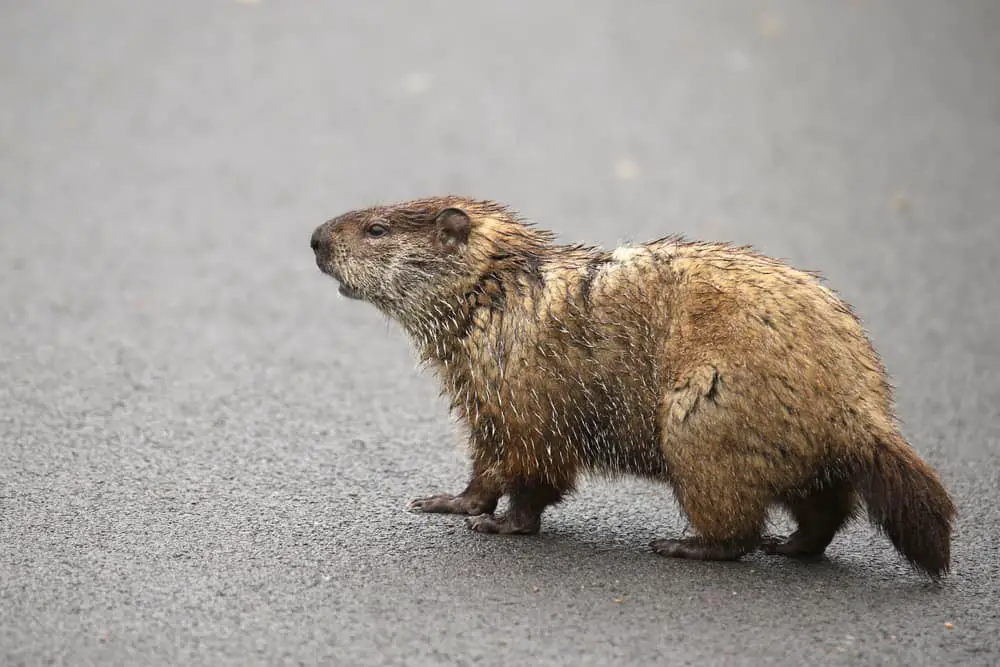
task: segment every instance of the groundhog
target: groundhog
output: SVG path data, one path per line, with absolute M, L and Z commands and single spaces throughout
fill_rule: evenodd
M 654 540 L 652 549 L 663 556 L 732 561 L 754 550 L 797 557 L 820 556 L 840 529 L 865 506 L 870 520 L 911 564 L 936 580 L 949 571 L 953 503 L 937 476 L 899 434 L 886 372 L 857 316 L 819 277 L 744 247 L 667 237 L 609 251 L 590 245 L 558 245 L 553 236 L 496 202 L 448 196 L 351 211 L 318 226 L 310 240 L 318 267 L 339 282 L 341 295 L 369 302 L 399 324 L 411 338 L 422 361 L 437 372 L 456 418 L 467 427 L 472 463 L 471 481 L 459 495 L 434 495 L 411 501 L 413 511 L 466 514 L 468 527 L 480 533 L 537 534 L 543 510 L 571 493 L 580 473 L 640 476 L 669 483 L 696 536 Z M 769 509 L 786 507 L 798 526 L 787 539 L 762 535 Z M 509 511 L 494 517 L 499 498 L 509 496 Z

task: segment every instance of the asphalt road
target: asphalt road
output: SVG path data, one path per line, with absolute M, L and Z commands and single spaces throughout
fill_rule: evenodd
M 1000 3 L 985 0 L 657 3 L 568 2 L 420 3 L 52 0 L 0 4 L 0 662 L 5 665 L 772 664 L 996 664 L 1000 659 L 1000 274 Z M 407 514 L 406 500 L 428 492 L 460 489 L 466 473 L 463 451 L 430 376 L 418 374 L 404 338 L 371 308 L 342 299 L 316 268 L 307 242 L 316 223 L 352 207 L 446 191 L 504 200 L 568 240 L 612 243 L 670 233 L 748 243 L 824 274 L 862 315 L 894 378 L 905 433 L 942 475 L 960 505 L 952 578 L 937 588 L 906 569 L 885 540 L 861 523 L 835 540 L 824 563 L 805 565 L 757 556 L 739 564 L 675 563 L 650 554 L 648 541 L 685 528 L 669 490 L 643 483 L 588 482 L 574 500 L 546 514 L 540 537 L 500 538 L 469 534 L 458 518 Z

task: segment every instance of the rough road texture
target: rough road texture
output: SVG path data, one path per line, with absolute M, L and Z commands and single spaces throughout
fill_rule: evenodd
M 611 2 L 389 3 L 51 1 L 6 3 L 0 9 L 0 570 L 0 661 L 4 664 L 625 664 L 995 664 L 1000 658 L 1000 575 L 995 545 L 1000 531 L 1000 185 L 1000 4 L 984 1 L 646 3 L 626 10 Z M 833 542 L 827 561 L 809 566 L 758 556 L 740 564 L 674 562 L 651 555 L 646 543 L 685 528 L 667 489 L 643 484 L 588 483 L 575 500 L 546 514 L 541 537 L 506 539 L 469 534 L 457 518 L 403 512 L 410 497 L 462 487 L 465 460 L 431 377 L 416 374 L 405 340 L 369 307 L 344 300 L 313 265 L 308 236 L 325 217 L 374 202 L 450 191 L 506 200 L 568 239 L 611 243 L 669 233 L 742 242 L 823 272 L 864 318 L 896 381 L 904 432 L 943 476 L 960 506 L 952 579 L 937 589 L 907 570 L 885 541 L 860 524 Z

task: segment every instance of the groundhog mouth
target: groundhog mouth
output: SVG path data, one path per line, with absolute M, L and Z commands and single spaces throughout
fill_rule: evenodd
M 338 290 L 339 294 L 351 299 L 358 300 L 363 300 L 361 293 L 354 288 L 347 285 L 341 282 L 339 285 Z
M 338 284 L 338 292 L 345 297 L 356 300 L 363 300 L 364 298 L 358 290 L 345 283 L 343 278 L 338 270 L 333 266 L 329 264 L 317 261 L 321 271 L 335 280 Z

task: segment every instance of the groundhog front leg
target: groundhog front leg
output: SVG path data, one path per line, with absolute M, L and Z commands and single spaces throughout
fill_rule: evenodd
M 468 527 L 475 532 L 493 534 L 535 534 L 539 532 L 542 514 L 546 507 L 558 502 L 563 497 L 563 492 L 555 486 L 542 482 L 529 482 L 513 485 L 510 491 L 510 505 L 508 510 L 501 518 L 490 515 L 482 515 L 466 519 Z
M 469 483 L 465 490 L 458 495 L 440 494 L 414 499 L 407 506 L 411 511 L 429 513 L 446 513 L 471 515 L 492 514 L 503 492 L 494 479 L 477 466 Z

